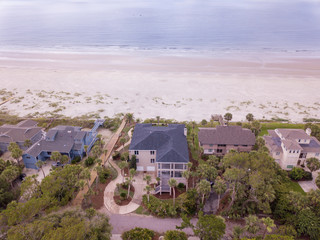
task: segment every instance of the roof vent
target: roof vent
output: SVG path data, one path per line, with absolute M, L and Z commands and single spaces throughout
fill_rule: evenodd
M 310 130 L 312 129 L 308 128 L 306 130 L 306 134 L 310 136 L 312 131 Z
M 71 130 L 66 131 L 70 134 L 71 132 Z

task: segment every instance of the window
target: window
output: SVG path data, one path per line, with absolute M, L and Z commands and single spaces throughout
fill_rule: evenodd
M 299 153 L 299 150 L 297 150 L 297 153 Z
M 209 147 L 213 147 L 213 144 L 209 144 Z
M 301 139 L 299 139 L 298 142 L 301 142 Z
M 249 145 L 242 145 L 243 147 L 247 147 Z
M 170 164 L 162 164 L 162 169 L 170 169 Z
M 209 149 L 208 152 L 213 152 L 213 149 Z
M 226 147 L 226 144 L 218 144 L 218 147 Z
M 234 146 L 236 147 L 240 145 L 236 144 Z
M 305 140 L 304 138 L 304 142 L 307 142 L 306 138 Z
M 175 169 L 183 169 L 183 166 L 185 165 L 181 164 L 175 164 Z
M 136 163 L 139 163 L 139 159 L 136 159 Z
M 287 165 L 287 168 L 293 168 L 293 165 Z
M 150 151 L 150 155 L 154 155 L 155 153 L 155 151 Z
M 280 152 L 276 152 L 276 155 L 280 155 Z
M 150 163 L 154 163 L 155 161 L 155 159 L 151 159 L 150 162 Z
M 319 156 L 320 154 L 318 153 L 316 153 L 315 156 Z
M 160 163 L 158 163 L 158 169 L 162 168 L 161 167 Z
M 174 177 L 179 178 L 183 177 L 182 176 L 182 172 L 178 171 L 176 171 L 175 170 Z
M 217 153 L 222 153 L 222 149 L 217 149 Z
M 139 151 L 136 151 L 135 149 L 134 153 L 135 155 L 139 155 Z
M 293 152 L 291 151 L 290 149 L 289 153 Z
M 293 150 L 293 153 L 295 153 L 295 150 Z

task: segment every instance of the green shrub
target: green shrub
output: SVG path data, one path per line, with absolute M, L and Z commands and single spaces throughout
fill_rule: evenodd
M 93 157 L 88 157 L 85 161 L 85 166 L 88 167 L 94 164 L 95 160 Z
M 123 240 L 152 240 L 155 234 L 154 231 L 144 228 L 139 228 L 137 227 L 133 229 L 125 232 L 121 236 Z
M 181 231 L 174 230 L 170 230 L 166 232 L 164 236 L 164 240 L 187 240 L 187 236 L 186 233 L 185 233 Z
M 110 168 L 102 168 L 102 170 L 99 175 L 99 181 L 102 183 L 106 183 L 106 180 L 111 176 L 111 172 Z
M 311 181 L 313 179 L 312 174 L 311 172 L 305 171 L 303 175 L 303 180 Z
M 195 189 L 188 189 L 188 191 L 182 194 L 177 198 L 177 202 L 181 203 L 179 205 L 180 211 L 188 215 L 194 215 L 197 211 L 197 200 L 199 195 Z
M 129 169 L 133 169 L 132 168 L 136 170 L 137 169 L 136 162 L 136 157 L 134 154 L 131 158 L 131 160 L 129 164 Z
M 181 190 L 185 188 L 185 184 L 181 183 L 180 182 L 177 186 L 178 189 Z
M 281 227 L 280 225 L 277 231 L 278 234 L 280 235 L 289 236 L 296 237 L 297 235 L 297 233 L 295 229 L 292 225 L 282 225 Z
M 301 168 L 295 167 L 290 171 L 289 176 L 291 179 L 299 181 L 300 180 L 304 177 L 304 170 Z
M 120 158 L 121 155 L 120 152 L 115 152 L 112 156 L 113 160 L 121 159 Z
M 125 192 L 121 192 L 120 195 L 121 199 L 126 199 L 127 195 Z
M 290 236 L 275 235 L 273 234 L 271 235 L 266 235 L 265 240 L 294 240 L 294 237 Z
M 169 204 L 169 202 L 161 200 L 152 195 L 150 195 L 149 203 L 147 200 L 147 196 L 145 194 L 143 197 L 143 203 L 152 214 L 159 217 L 177 217 L 179 214 L 178 203 L 174 208 L 172 204 Z

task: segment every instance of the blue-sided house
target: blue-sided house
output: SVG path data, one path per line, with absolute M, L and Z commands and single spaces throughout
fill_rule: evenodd
M 133 134 L 129 150 L 130 159 L 134 155 L 136 156 L 137 166 L 137 171 L 150 172 L 148 173 L 161 178 L 161 184 L 156 188 L 156 192 L 170 192 L 170 188 L 167 181 L 171 178 L 175 178 L 178 183 L 186 183 L 186 181 L 182 174 L 187 168 L 187 164 L 189 161 L 189 156 L 187 140 L 186 138 L 187 130 L 183 124 L 170 124 L 167 126 L 152 126 L 152 124 L 136 124 Z
M 63 155 L 67 155 L 70 159 L 70 160 L 77 156 L 83 157 L 85 153 L 84 145 L 88 145 L 88 152 L 90 151 L 93 145 L 97 139 L 97 128 L 104 123 L 102 120 L 97 120 L 93 128 L 89 131 L 82 131 L 81 127 L 67 126 L 58 126 L 50 130 L 45 134 L 44 138 L 37 142 L 32 146 L 26 150 L 22 157 L 26 168 L 30 168 L 37 169 L 36 162 L 40 160 L 44 161 L 50 158 L 52 152 L 59 152 Z

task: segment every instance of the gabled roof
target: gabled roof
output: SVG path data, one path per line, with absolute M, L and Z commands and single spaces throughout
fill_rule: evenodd
M 170 124 L 166 127 L 154 126 L 151 124 L 136 124 L 133 134 L 132 139 L 129 150 L 156 150 L 156 162 L 189 162 L 188 144 L 184 132 L 185 125 L 181 124 Z
M 15 125 L 8 125 L 6 124 L 0 127 L 0 142 L 6 143 L 15 142 L 24 142 L 25 140 L 30 139 L 36 135 L 40 132 L 41 132 L 41 128 L 40 127 L 36 127 L 37 123 L 35 121 L 31 120 L 25 120 Z
M 218 126 L 215 128 L 199 128 L 198 137 L 199 135 L 199 140 L 201 144 L 212 144 L 217 145 L 215 144 L 237 145 L 254 145 L 255 143 L 255 135 L 253 134 L 251 130 L 242 128 L 243 127 L 237 126 Z
M 283 140 L 282 141 L 284 145 L 287 150 L 303 150 L 303 149 L 295 140 L 285 139 Z
M 263 137 L 265 141 L 266 145 L 270 151 L 275 152 L 282 152 L 281 141 L 282 140 L 278 137 L 270 136 L 263 136 Z
M 80 137 L 81 135 L 83 140 L 84 136 L 85 137 L 87 132 L 83 131 L 82 132 L 80 127 L 64 126 L 57 126 L 49 131 L 47 135 L 47 136 L 51 137 L 55 136 L 53 140 L 54 141 L 51 141 L 44 139 L 41 140 L 29 148 L 25 153 L 35 157 L 39 155 L 42 151 L 51 152 L 57 151 L 61 153 L 68 153 L 73 149 L 71 148 L 75 148 L 75 150 L 80 150 L 81 146 L 78 145 L 80 144 L 75 145 L 75 139 L 81 140 Z
M 312 137 L 307 134 L 303 129 L 276 129 L 276 131 L 277 131 L 281 134 L 283 138 L 288 139 L 312 139 Z

